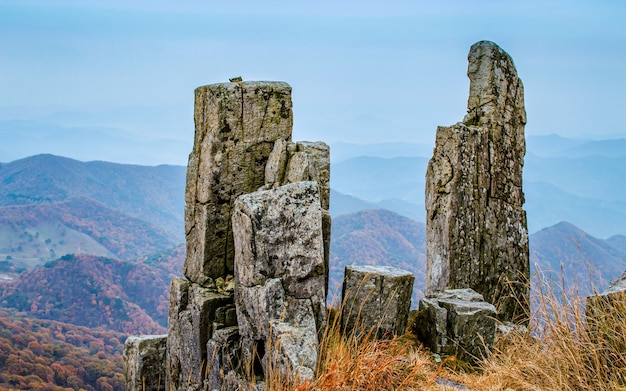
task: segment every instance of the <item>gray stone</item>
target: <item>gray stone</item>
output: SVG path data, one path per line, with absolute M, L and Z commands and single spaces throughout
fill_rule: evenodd
M 492 42 L 482 41 L 472 46 L 469 55 L 468 75 L 470 80 L 470 95 L 468 99 L 468 113 L 462 122 L 449 127 L 438 127 L 434 152 L 427 169 L 426 179 L 427 239 L 427 267 L 426 296 L 442 290 L 456 288 L 471 288 L 482 294 L 487 301 L 497 306 L 499 320 L 526 323 L 529 317 L 529 285 L 530 277 L 528 235 L 522 188 L 522 171 L 525 152 L 524 127 L 526 120 L 523 97 L 523 86 L 509 55 Z
M 126 339 L 124 346 L 124 355 L 126 382 L 126 390 L 131 391 L 142 391 L 165 390 L 166 344 L 167 335 L 148 335 L 144 336 L 131 336 Z
M 409 272 L 392 267 L 378 266 L 346 266 L 342 295 L 342 329 L 356 335 L 365 335 L 373 330 L 375 336 L 379 338 L 390 337 L 403 334 L 406 328 L 411 301 L 411 295 L 415 277 Z
M 486 356 L 492 347 L 494 342 L 496 327 L 496 307 L 484 301 L 482 295 L 470 289 L 455 289 L 439 292 L 420 300 L 418 315 L 415 322 L 411 327 L 419 340 L 435 354 L 454 355 L 465 360 L 473 362 Z
M 291 86 L 281 82 L 240 82 L 215 84 L 197 88 L 195 92 L 195 136 L 193 150 L 189 157 L 186 192 L 185 221 L 187 244 L 187 256 L 183 273 L 190 281 L 212 288 L 215 279 L 233 273 L 233 243 L 230 214 L 235 199 L 240 195 L 255 191 L 265 184 L 266 163 L 277 140 L 290 141 L 292 128 Z
M 328 145 L 322 142 L 293 142 L 278 140 L 267 162 L 265 174 L 265 184 L 260 190 L 272 189 L 290 183 L 305 181 L 315 181 L 318 185 L 323 217 L 322 222 L 325 268 L 329 269 L 331 229 L 332 218 L 329 212 L 330 198 L 330 149 Z M 328 292 L 328 281 L 326 281 L 326 295 Z
M 255 353 L 260 356 L 263 369 L 257 368 L 261 373 L 268 365 L 277 365 L 286 373 L 299 376 L 303 379 L 312 376 L 318 357 L 318 332 L 324 327 L 326 319 L 325 294 L 326 271 L 324 259 L 324 247 L 322 235 L 322 214 L 318 188 L 316 182 L 298 182 L 273 189 L 240 196 L 236 201 L 232 219 L 235 242 L 235 300 L 244 360 L 253 360 Z
M 239 374 L 241 364 L 240 359 L 240 347 L 239 343 L 240 339 L 238 327 L 233 326 L 224 328 L 214 331 L 213 335 L 207 344 L 207 354 L 208 372 L 206 380 L 206 384 L 209 390 L 236 390 L 242 381 Z
M 216 327 L 224 327 L 223 324 L 216 325 L 216 313 L 220 312 L 225 314 L 233 305 L 233 295 L 215 291 L 190 282 L 183 278 L 177 278 L 172 280 L 170 295 L 170 302 L 168 324 L 166 377 L 168 386 L 173 390 L 201 389 L 207 370 L 207 355 L 206 346 Z

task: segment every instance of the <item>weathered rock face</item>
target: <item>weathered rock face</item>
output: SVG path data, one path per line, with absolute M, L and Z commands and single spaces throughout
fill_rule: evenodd
M 420 300 L 418 316 L 411 328 L 418 338 L 434 353 L 449 355 L 454 355 L 472 362 L 485 356 L 493 345 L 496 329 L 495 320 L 496 310 L 493 305 L 484 301 L 482 295 L 470 289 L 456 289 L 439 292 Z
M 522 171 L 525 152 L 524 127 L 526 120 L 523 97 L 523 86 L 509 55 L 492 42 L 482 41 L 472 46 L 468 57 L 469 61 L 470 95 L 468 101 L 468 113 L 462 122 L 449 127 L 438 127 L 434 152 L 428 166 L 426 178 L 427 240 L 427 270 L 426 295 L 450 288 L 471 288 L 482 294 L 487 301 L 496 305 L 499 318 L 504 321 L 526 322 L 529 315 L 529 282 L 530 278 L 528 236 L 522 184 Z
M 329 271 L 331 223 L 331 216 L 329 211 L 330 201 L 330 149 L 328 145 L 322 142 L 293 142 L 278 140 L 270 156 L 266 166 L 265 183 L 261 190 L 276 188 L 286 184 L 304 181 L 313 181 L 317 183 L 320 193 L 320 198 L 322 210 L 322 225 L 324 244 L 324 252 L 325 268 Z M 326 294 L 328 291 L 328 279 L 326 285 Z
M 233 294 L 228 292 L 220 293 L 215 290 L 206 288 L 182 278 L 172 279 L 168 323 L 167 352 L 167 383 L 172 390 L 186 389 L 202 389 L 204 379 L 207 372 L 207 343 L 215 331 L 221 328 L 237 325 L 234 311 Z
M 317 362 L 318 332 L 325 324 L 330 233 L 329 196 L 330 163 L 328 146 L 322 143 L 291 143 L 292 118 L 290 86 L 281 82 L 242 82 L 240 77 L 229 82 L 196 88 L 194 147 L 188 163 L 185 214 L 187 253 L 183 278 L 174 279 L 171 285 L 165 372 L 166 385 L 160 389 L 179 390 L 219 389 L 230 390 L 249 388 L 246 365 L 257 364 L 253 351 L 263 358 L 260 367 L 270 362 L 291 375 L 298 374 L 301 379 L 311 378 Z
M 207 386 L 209 390 L 237 390 L 242 380 L 238 373 L 240 364 L 240 341 L 239 330 L 237 326 L 232 326 L 216 330 L 207 344 L 207 361 L 208 365 L 207 376 Z
M 167 335 L 148 335 L 146 336 L 132 336 L 127 338 L 124 345 L 124 355 L 126 378 L 126 391 L 148 391 L 165 390 L 166 346 L 166 341 Z
M 411 296 L 414 280 L 414 276 L 409 272 L 395 268 L 382 266 L 346 266 L 342 295 L 342 329 L 357 336 L 366 335 L 370 330 L 374 330 L 374 336 L 381 338 L 389 338 L 395 335 L 400 335 L 405 332 L 411 301 Z
M 322 213 L 318 185 L 314 182 L 298 182 L 273 189 L 240 196 L 235 203 L 232 222 L 235 239 L 235 300 L 244 361 L 253 359 L 255 354 L 260 356 L 260 373 L 268 364 L 277 365 L 286 373 L 297 374 L 303 379 L 312 377 L 317 363 L 318 347 L 318 330 L 324 327 L 326 318 L 325 287 L 327 273 L 324 260 L 324 247 L 322 233 Z
M 266 164 L 277 140 L 290 141 L 293 121 L 292 115 L 291 86 L 281 82 L 241 82 L 216 84 L 200 87 L 195 92 L 195 133 L 194 148 L 189 157 L 187 176 L 185 219 L 187 243 L 187 257 L 184 268 L 184 274 L 190 281 L 212 288 L 215 279 L 233 273 L 233 241 L 230 219 L 234 201 L 238 196 L 255 191 L 265 184 Z

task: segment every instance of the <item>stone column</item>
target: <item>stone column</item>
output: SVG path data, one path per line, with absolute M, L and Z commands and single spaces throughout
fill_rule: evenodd
M 124 346 L 124 356 L 126 380 L 126 391 L 148 391 L 165 390 L 166 376 L 165 372 L 166 364 L 166 341 L 167 335 L 147 335 L 145 336 L 131 336 L 126 339 Z
M 468 75 L 470 80 L 470 95 L 468 101 L 468 112 L 463 121 L 449 127 L 438 127 L 434 152 L 427 169 L 426 180 L 427 240 L 427 268 L 426 295 L 452 288 L 471 288 L 484 296 L 485 300 L 497 306 L 499 320 L 506 321 L 527 322 L 529 315 L 529 282 L 530 278 L 528 236 L 526 214 L 523 209 L 522 172 L 525 149 L 524 128 L 526 121 L 522 83 L 518 76 L 511 57 L 493 42 L 481 41 L 472 46 L 469 55 Z
M 184 267 L 184 274 L 190 281 L 211 288 L 216 278 L 233 273 L 233 241 L 230 219 L 234 201 L 240 195 L 256 191 L 265 184 L 265 166 L 277 140 L 290 141 L 293 121 L 292 115 L 291 86 L 282 82 L 241 82 L 214 84 L 197 88 L 195 92 L 195 134 L 194 147 L 189 157 L 187 176 L 185 218 L 187 257 Z
M 396 335 L 402 335 L 406 329 L 411 300 L 412 291 L 415 278 L 410 272 L 395 268 L 382 266 L 367 266 L 346 266 L 342 295 L 342 315 L 341 322 L 343 331 L 356 336 L 366 335 L 370 330 L 374 330 L 373 336 L 379 338 L 390 338 Z

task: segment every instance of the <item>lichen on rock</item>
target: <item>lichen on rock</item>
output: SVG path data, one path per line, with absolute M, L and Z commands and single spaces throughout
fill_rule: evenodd
M 482 41 L 473 45 L 468 56 L 468 74 L 470 85 L 467 114 L 462 122 L 448 127 L 438 126 L 434 152 L 427 169 L 426 181 L 427 237 L 427 271 L 426 294 L 453 288 L 470 288 L 482 294 L 487 301 L 497 306 L 499 318 L 504 321 L 526 322 L 529 315 L 529 259 L 528 234 L 522 187 L 522 171 L 525 152 L 524 128 L 526 121 L 523 93 L 523 86 L 510 56 L 493 42 Z

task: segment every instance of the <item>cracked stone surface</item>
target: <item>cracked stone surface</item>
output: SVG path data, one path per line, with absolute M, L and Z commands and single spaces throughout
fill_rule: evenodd
M 526 121 L 522 83 L 510 56 L 493 42 L 481 41 L 472 46 L 468 55 L 469 65 L 470 92 L 468 100 L 468 112 L 463 121 L 452 126 L 437 128 L 435 150 L 427 168 L 426 181 L 427 239 L 427 269 L 426 294 L 454 288 L 470 288 L 482 294 L 487 301 L 495 305 L 501 321 L 527 322 L 529 314 L 529 282 L 530 278 L 528 234 L 522 187 L 522 171 L 525 152 L 524 128 Z
M 292 112 L 291 88 L 286 82 L 240 82 L 213 84 L 197 88 L 195 92 L 195 134 L 194 147 L 189 157 L 187 175 L 185 217 L 187 256 L 183 273 L 190 281 L 212 288 L 215 279 L 233 273 L 234 251 L 231 224 L 231 213 L 235 199 L 240 195 L 256 191 L 265 184 L 266 164 L 277 140 L 290 141 L 293 121 Z
M 454 289 L 435 293 L 420 300 L 418 315 L 412 328 L 418 339 L 435 354 L 455 355 L 460 358 L 473 362 L 485 357 L 493 345 L 496 329 L 495 319 L 496 311 L 495 306 L 484 301 L 482 295 L 470 289 Z
M 277 140 L 266 165 L 265 178 L 265 184 L 260 190 L 272 189 L 290 183 L 305 181 L 315 181 L 319 187 L 322 212 L 322 228 L 323 232 L 325 268 L 329 271 L 331 228 L 332 219 L 329 211 L 330 199 L 330 149 L 328 145 L 322 142 L 293 142 Z M 328 293 L 328 280 L 326 280 L 326 293 Z
M 346 266 L 342 295 L 342 329 L 346 332 L 358 335 L 365 335 L 374 328 L 374 335 L 379 338 L 389 338 L 395 335 L 402 335 L 406 329 L 411 300 L 411 295 L 415 278 L 410 272 L 388 266 Z
M 214 321 L 220 318 L 220 313 L 224 313 L 224 319 L 229 309 L 232 309 L 233 299 L 233 293 L 220 293 L 214 290 L 206 288 L 182 278 L 177 278 L 172 280 L 170 292 L 170 302 L 168 318 L 168 324 L 166 374 L 168 386 L 173 390 L 201 389 L 203 380 L 207 371 L 207 344 L 216 328 L 221 327 Z
M 283 373 L 299 374 L 301 380 L 313 377 L 318 355 L 318 332 L 324 327 L 326 319 L 325 286 L 327 275 L 324 259 L 324 246 L 322 232 L 322 212 L 317 182 L 296 182 L 273 189 L 242 195 L 236 201 L 232 221 L 235 240 L 235 301 L 244 362 L 254 356 L 255 352 L 261 356 L 262 365 L 266 367 L 270 362 L 282 369 Z
M 144 336 L 131 336 L 126 339 L 124 346 L 124 355 L 126 382 L 126 391 L 149 391 L 164 390 L 165 388 L 166 335 L 146 335 Z

